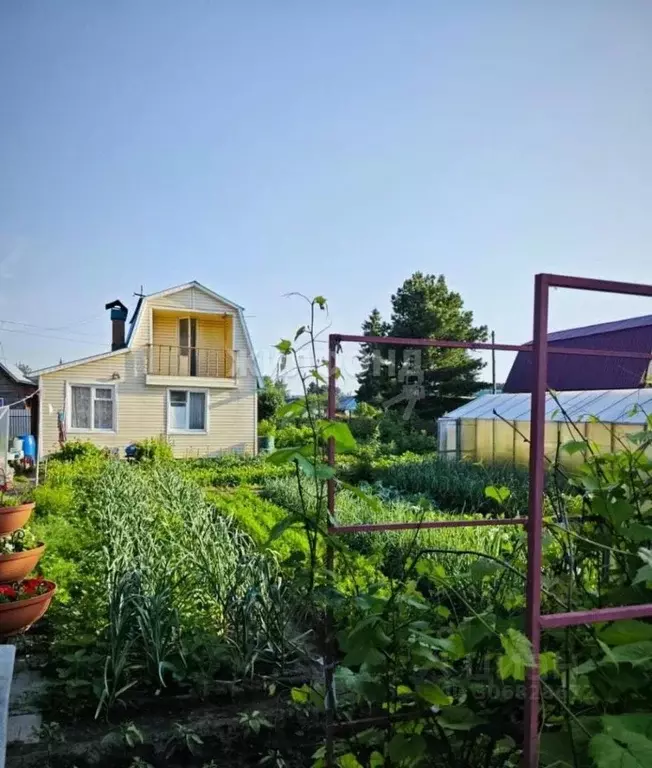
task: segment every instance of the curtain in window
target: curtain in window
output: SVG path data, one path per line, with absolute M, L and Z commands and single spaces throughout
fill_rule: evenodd
M 187 393 L 184 391 L 170 391 L 170 428 L 176 430 L 185 430 L 187 427 L 186 423 L 187 409 Z
M 87 387 L 71 386 L 71 425 L 73 428 L 86 429 L 91 429 L 91 388 Z
M 189 394 L 189 422 L 188 429 L 205 430 L 205 393 L 191 392 Z
M 95 388 L 94 411 L 94 429 L 113 429 L 113 405 L 112 390 L 103 388 Z

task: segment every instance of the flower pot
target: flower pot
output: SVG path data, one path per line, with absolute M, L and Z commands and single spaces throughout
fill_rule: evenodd
M 0 583 L 9 583 L 22 581 L 36 566 L 42 556 L 45 549 L 45 545 L 41 543 L 37 547 L 23 551 L 0 555 Z
M 29 598 L 12 602 L 0 603 L 0 637 L 16 634 L 26 630 L 46 613 L 56 590 L 55 582 L 43 581 L 50 588 L 47 593 Z
M 13 507 L 0 507 L 0 536 L 12 533 L 17 530 L 23 527 L 29 518 L 35 506 L 35 502 L 30 502 Z

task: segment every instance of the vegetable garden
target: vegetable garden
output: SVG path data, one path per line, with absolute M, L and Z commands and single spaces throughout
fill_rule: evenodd
M 44 742 L 11 750 L 11 765 L 89 766 L 286 766 L 504 768 L 522 764 L 526 711 L 525 679 L 537 662 L 541 682 L 540 763 L 558 768 L 641 768 L 652 764 L 652 624 L 634 608 L 631 618 L 555 627 L 544 633 L 538 657 L 526 635 L 527 531 L 504 522 L 526 513 L 527 477 L 508 468 L 451 463 L 430 455 L 381 456 L 356 441 L 346 422 L 321 418 L 307 397 L 283 407 L 281 416 L 302 416 L 311 438 L 300 446 L 280 448 L 268 457 L 175 461 L 153 445 L 132 464 L 118 461 L 89 446 L 73 446 L 48 465 L 45 482 L 35 490 L 36 515 L 28 527 L 32 541 L 48 543 L 39 567 L 44 577 L 57 583 L 57 595 L 45 619 L 20 642 L 49 678 Z M 552 467 L 545 481 L 541 581 L 542 614 L 557 614 L 647 603 L 652 589 L 652 433 L 647 427 L 607 455 L 580 438 L 558 449 L 582 454 L 585 460 L 571 475 Z M 310 301 L 311 322 L 278 348 L 290 362 L 297 354 L 297 338 L 315 339 L 314 321 L 324 299 Z M 495 523 L 478 527 L 431 528 L 428 524 L 472 519 Z M 360 525 L 408 522 L 409 529 L 360 532 Z M 316 359 L 302 381 L 319 380 L 327 364 Z

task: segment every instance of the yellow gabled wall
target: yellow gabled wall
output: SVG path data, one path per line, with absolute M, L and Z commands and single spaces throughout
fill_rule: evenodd
M 206 434 L 178 434 L 168 436 L 176 456 L 204 456 L 230 451 L 255 454 L 257 437 L 257 385 L 254 362 L 249 358 L 245 330 L 234 309 L 195 288 L 154 300 L 144 299 L 138 324 L 134 329 L 131 348 L 91 362 L 81 361 L 73 366 L 41 375 L 41 433 L 39 437 L 41 457 L 58 450 L 58 411 L 68 412 L 67 391 L 70 383 L 99 384 L 116 388 L 117 430 L 113 433 L 68 433 L 68 439 L 86 440 L 100 446 L 123 450 L 129 443 L 150 437 L 167 436 L 167 387 L 146 384 L 148 344 L 155 343 L 178 344 L 176 322 L 172 314 L 159 326 L 151 323 L 157 309 L 214 312 L 213 316 L 204 314 L 198 328 L 198 346 L 208 343 L 238 350 L 237 378 L 234 388 L 209 388 L 209 428 Z M 177 388 L 192 389 L 184 377 Z

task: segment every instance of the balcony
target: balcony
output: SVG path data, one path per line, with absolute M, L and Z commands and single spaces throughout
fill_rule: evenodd
M 182 384 L 189 386 L 234 387 L 236 383 L 237 359 L 237 352 L 233 350 L 151 344 L 148 348 L 146 383 L 167 386 L 178 386 Z

